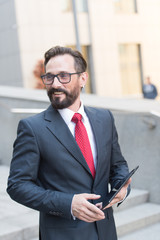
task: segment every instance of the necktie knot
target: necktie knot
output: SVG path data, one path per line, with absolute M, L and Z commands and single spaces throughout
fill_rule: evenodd
M 82 115 L 78 113 L 75 113 L 72 118 L 72 121 L 77 124 L 78 121 L 81 121 L 82 117 Z

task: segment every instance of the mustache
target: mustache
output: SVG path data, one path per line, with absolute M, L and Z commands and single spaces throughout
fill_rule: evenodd
M 64 89 L 59 88 L 59 89 L 52 88 L 48 90 L 48 95 L 51 95 L 55 93 L 56 92 L 62 92 L 66 94 L 67 95 L 69 95 L 67 91 Z

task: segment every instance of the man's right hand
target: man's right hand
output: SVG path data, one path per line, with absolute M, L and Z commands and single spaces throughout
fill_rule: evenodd
M 88 201 L 89 200 L 95 200 L 100 198 L 101 197 L 100 195 L 92 194 L 82 193 L 84 194 L 76 194 L 73 196 L 72 203 L 72 212 L 73 216 L 77 218 L 86 222 L 92 222 L 101 220 L 105 218 L 105 215 L 103 211 L 102 211 L 97 207 L 93 204 Z

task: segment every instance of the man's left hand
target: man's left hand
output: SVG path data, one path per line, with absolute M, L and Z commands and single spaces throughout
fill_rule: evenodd
M 131 177 L 120 191 L 115 197 L 104 209 L 108 208 L 114 205 L 115 204 L 120 202 L 123 201 L 127 193 L 127 189 L 129 185 L 131 182 Z

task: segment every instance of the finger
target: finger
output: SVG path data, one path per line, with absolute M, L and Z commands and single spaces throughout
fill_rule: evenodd
M 85 194 L 81 194 L 85 197 L 86 200 L 90 200 L 88 199 L 94 200 L 95 198 L 95 200 L 100 198 L 102 196 L 100 195 L 95 194 L 91 194 L 83 193 Z
M 102 210 L 104 210 L 111 207 L 113 205 L 110 203 Z
M 92 218 L 97 219 L 101 219 L 105 218 L 105 215 L 103 211 L 95 205 L 88 202 L 86 205 L 86 207 L 85 214 Z
M 102 209 L 102 207 L 103 203 L 101 202 L 97 203 L 94 205 L 100 209 Z
M 128 186 L 131 182 L 131 177 L 124 186 L 125 187 L 127 188 Z
M 102 212 L 103 214 L 96 213 L 90 210 L 90 209 L 85 208 L 80 212 L 79 217 L 79 218 L 84 219 L 86 220 L 84 221 L 92 222 L 104 219 L 105 218 L 105 214 Z
M 86 211 L 84 217 L 86 220 L 92 222 L 101 220 L 105 218 L 105 215 L 103 216 L 96 214 L 90 211 Z
M 110 207 L 119 202 L 123 200 L 126 194 L 126 189 L 124 192 L 124 189 L 120 191 L 114 198 L 107 206 L 107 207 L 103 209 L 103 210 Z
M 117 194 L 113 200 L 114 203 L 116 203 L 123 200 L 127 194 L 127 188 L 123 187 L 119 193 Z

